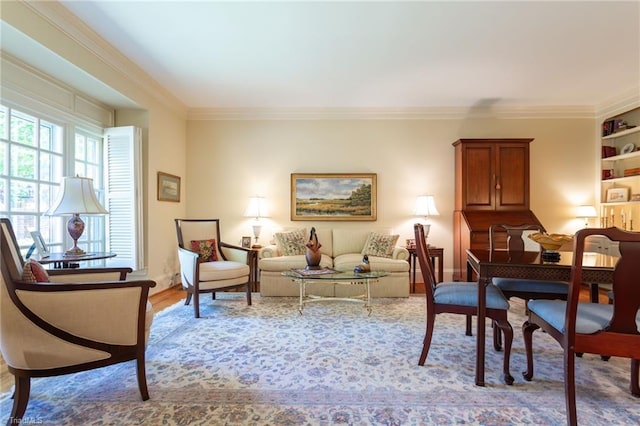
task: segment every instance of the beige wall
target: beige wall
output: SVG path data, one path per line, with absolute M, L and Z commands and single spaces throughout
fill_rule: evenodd
M 274 230 L 283 227 L 335 226 L 392 228 L 403 239 L 412 237 L 412 225 L 416 220 L 412 213 L 415 196 L 422 194 L 434 194 L 441 215 L 432 219 L 430 242 L 445 249 L 445 277 L 450 277 L 452 265 L 452 215 L 454 200 L 454 150 L 451 143 L 460 138 L 507 137 L 528 137 L 536 139 L 531 143 L 531 199 L 532 209 L 550 232 L 574 232 L 583 222 L 573 217 L 575 205 L 595 203 L 596 160 L 598 153 L 594 119 L 485 119 L 338 120 L 231 120 L 189 121 L 187 131 L 187 214 L 191 217 L 219 217 L 222 221 L 223 235 L 228 242 L 238 242 L 242 235 L 251 235 L 251 219 L 242 217 L 249 196 L 257 194 L 267 197 L 272 215 L 265 223 L 261 237 L 261 244 L 267 244 Z M 338 173 L 363 172 L 377 174 L 378 221 L 374 222 L 290 222 L 290 173 Z

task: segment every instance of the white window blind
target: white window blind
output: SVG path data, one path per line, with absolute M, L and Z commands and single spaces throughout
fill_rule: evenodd
M 136 270 L 143 269 L 144 265 L 142 213 L 142 179 L 141 146 L 141 129 L 131 126 L 104 129 L 106 147 L 105 151 L 106 195 L 106 207 L 109 212 L 107 216 L 107 250 L 118 254 L 110 264 L 116 264 L 120 266 L 128 266 Z

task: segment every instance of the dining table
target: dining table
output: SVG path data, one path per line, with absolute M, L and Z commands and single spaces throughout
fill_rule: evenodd
M 486 287 L 494 277 L 535 279 L 533 280 L 570 281 L 573 252 L 569 251 L 559 252 L 560 256 L 552 262 L 544 260 L 541 252 L 511 252 L 504 250 L 474 249 L 467 249 L 467 282 L 478 282 L 478 293 L 476 367 L 475 385 L 480 386 L 485 386 L 485 345 L 486 335 L 485 331 L 486 309 Z M 585 284 L 593 286 L 600 284 L 612 284 L 615 264 L 618 258 L 614 256 L 599 253 L 585 252 L 583 256 L 583 280 Z

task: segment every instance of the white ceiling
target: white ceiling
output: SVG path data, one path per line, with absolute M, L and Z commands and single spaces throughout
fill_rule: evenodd
M 148 1 L 84 1 L 60 2 L 190 108 L 366 108 L 459 107 L 488 104 L 502 106 L 556 106 L 597 105 L 622 93 L 640 89 L 640 1 L 500 1 L 328 2 Z

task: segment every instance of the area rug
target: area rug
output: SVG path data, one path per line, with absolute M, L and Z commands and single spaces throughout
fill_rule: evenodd
M 401 299 L 375 299 L 371 316 L 361 305 L 336 301 L 308 305 L 301 316 L 295 298 L 263 298 L 254 294 L 252 307 L 246 305 L 242 294 L 223 294 L 216 301 L 206 297 L 201 303 L 202 319 L 193 319 L 193 308 L 180 303 L 157 314 L 152 327 L 146 365 L 150 400 L 142 402 L 137 388 L 135 364 L 131 362 L 79 374 L 34 380 L 25 421 L 47 425 L 445 425 L 449 424 L 506 425 L 512 424 L 557 425 L 566 423 L 562 371 L 562 355 L 558 345 L 547 334 L 535 332 L 535 378 L 527 383 L 520 374 L 526 367 L 520 327 L 524 319 L 523 304 L 514 300 L 509 316 L 515 332 L 511 371 L 516 380 L 512 387 L 500 382 L 502 353 L 496 353 L 487 339 L 486 387 L 474 386 L 475 337 L 464 336 L 464 317 L 444 314 L 438 316 L 431 350 L 425 367 L 417 366 L 425 325 L 425 303 L 422 295 Z M 579 422 L 591 425 L 640 424 L 640 400 L 629 395 L 629 361 L 612 357 L 607 363 L 592 354 L 577 360 L 577 385 Z M 10 394 L 4 394 L 0 402 L 4 423 L 11 409 Z

